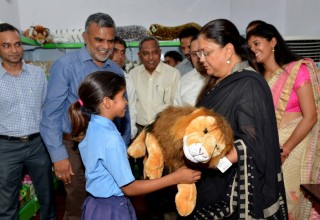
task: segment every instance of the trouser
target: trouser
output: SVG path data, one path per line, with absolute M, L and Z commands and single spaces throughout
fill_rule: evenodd
M 40 135 L 29 141 L 23 142 L 16 140 L 6 140 L 0 139 L 0 220 L 18 220 L 19 204 L 19 192 L 21 185 L 21 181 L 22 171 L 24 166 L 27 168 L 32 180 L 40 205 L 40 219 L 45 220 L 56 219 L 52 171 L 52 166 L 51 161 Z
M 72 169 L 74 174 L 71 178 L 71 183 L 67 184 L 63 184 L 66 192 L 66 200 L 65 207 L 64 220 L 80 220 L 82 212 L 82 205 L 87 197 L 87 193 L 85 189 L 85 179 L 84 166 L 81 159 L 79 150 L 76 145 L 77 143 L 73 141 L 65 140 L 62 142 L 65 144 L 68 154 Z

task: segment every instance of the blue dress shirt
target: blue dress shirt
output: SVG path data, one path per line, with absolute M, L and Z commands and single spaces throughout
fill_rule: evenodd
M 0 86 L 1 90 L 0 97 L 0 135 L 14 136 L 17 137 L 33 134 L 39 132 L 39 126 L 41 118 L 41 113 L 47 89 L 47 82 L 46 77 L 41 68 L 26 63 L 22 60 L 22 72 L 17 76 L 13 76 L 6 72 L 6 71 L 0 64 Z
M 68 158 L 68 155 L 65 147 L 62 141 L 63 137 L 63 133 L 71 133 L 71 124 L 68 115 L 68 109 L 70 105 L 78 99 L 78 87 L 84 78 L 91 73 L 97 71 L 110 71 L 123 76 L 123 71 L 115 63 L 108 59 L 103 65 L 102 67 L 98 67 L 93 61 L 85 46 L 79 50 L 71 53 L 68 53 L 56 61 L 55 61 L 50 70 L 50 76 L 47 93 L 42 114 L 43 114 L 40 126 L 40 132 L 50 155 L 52 162 L 54 162 Z M 129 144 L 131 132 L 130 129 L 130 118 L 128 108 L 125 115 L 125 117 L 114 120 L 118 129 L 121 133 L 124 140 L 127 145 Z

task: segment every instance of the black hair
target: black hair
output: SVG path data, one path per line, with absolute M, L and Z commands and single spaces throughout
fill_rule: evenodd
M 156 43 L 159 49 L 160 47 L 159 41 L 154 37 L 152 36 L 147 36 L 143 38 L 142 38 L 140 42 L 139 43 L 139 51 L 141 51 L 142 45 L 144 42 L 148 41 L 152 41 L 156 42 Z
M 235 25 L 230 21 L 226 19 L 218 19 L 211 21 L 204 26 L 203 27 L 200 31 L 199 35 L 203 35 L 206 39 L 220 45 L 224 47 L 225 46 L 230 42 L 233 46 L 235 50 L 236 54 L 240 56 L 242 60 L 247 60 L 248 58 L 248 53 L 252 53 L 247 46 L 245 40 L 242 36 L 240 36 L 239 32 Z
M 126 43 L 121 37 L 117 36 L 115 36 L 114 41 L 114 43 L 118 43 L 123 45 L 125 49 L 127 48 Z
M 104 71 L 98 71 L 88 75 L 82 82 L 79 87 L 78 92 L 79 100 L 73 103 L 69 108 L 69 114 L 71 121 L 72 126 L 72 130 L 71 135 L 75 137 L 84 137 L 87 128 L 89 120 L 87 116 L 93 114 L 100 114 L 99 107 L 105 97 L 112 99 L 125 87 L 125 79 L 121 76 L 112 72 Z
M 12 25 L 8 23 L 1 23 L 0 26 L 0 32 L 11 31 L 16 31 L 20 36 L 20 33 L 18 29 Z
M 180 42 L 182 38 L 190 37 L 194 37 L 198 35 L 199 33 L 199 29 L 195 27 L 188 27 L 184 29 L 179 33 L 179 36 Z
M 198 34 L 192 37 L 191 42 L 192 42 L 198 39 L 199 33 Z
M 183 56 L 177 51 L 171 50 L 173 51 L 169 51 L 165 53 L 164 57 L 170 57 L 177 62 L 181 62 L 183 60 Z
M 277 42 L 274 48 L 274 55 L 276 63 L 281 67 L 284 65 L 296 60 L 301 59 L 289 49 L 285 41 L 282 37 L 280 33 L 278 31 L 273 25 L 269 24 L 265 23 L 267 24 L 262 24 L 258 26 L 252 30 L 247 33 L 247 39 L 248 39 L 252 36 L 260 37 L 266 39 L 267 41 L 271 41 L 273 37 L 274 38 L 275 38 Z M 263 74 L 265 71 L 263 64 L 259 63 L 257 65 L 259 72 Z
M 268 24 L 264 21 L 260 20 L 254 20 L 250 22 L 249 23 L 246 28 L 246 33 L 250 32 L 247 30 L 252 27 L 254 28 L 258 26 L 259 25 L 264 24 Z
M 109 14 L 101 13 L 96 13 L 91 15 L 87 18 L 87 19 L 85 23 L 85 31 L 88 33 L 89 26 L 93 23 L 97 24 L 100 27 L 114 28 L 115 30 L 115 23 L 111 16 L 107 15 Z

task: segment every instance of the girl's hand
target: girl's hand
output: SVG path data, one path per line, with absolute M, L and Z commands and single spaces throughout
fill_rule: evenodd
M 177 184 L 186 183 L 184 184 L 189 184 L 197 182 L 201 177 L 201 172 L 199 171 L 190 169 L 185 166 L 183 166 L 173 173 L 171 174 L 174 175 L 175 179 L 177 183 Z
M 281 147 L 280 151 L 281 153 L 280 152 L 281 160 L 281 164 L 283 164 L 289 155 L 290 153 L 290 151 L 285 148 Z

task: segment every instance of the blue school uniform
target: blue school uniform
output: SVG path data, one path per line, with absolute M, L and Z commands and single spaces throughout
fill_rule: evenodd
M 85 137 L 79 145 L 80 154 L 85 167 L 86 186 L 86 190 L 90 195 L 86 200 L 83 206 L 83 219 L 100 219 L 99 216 L 105 219 L 113 219 L 116 215 L 116 219 L 136 219 L 135 213 L 130 200 L 126 198 L 121 190 L 121 187 L 133 182 L 135 179 L 132 173 L 128 159 L 126 146 L 120 134 L 112 121 L 104 117 L 92 114 Z

